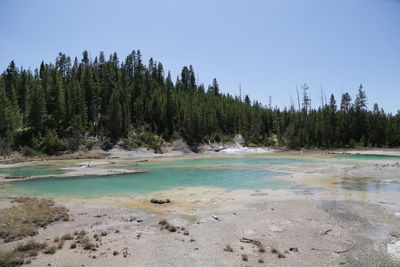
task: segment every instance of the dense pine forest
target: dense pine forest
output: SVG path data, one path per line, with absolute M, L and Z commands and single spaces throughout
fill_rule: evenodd
M 394 115 L 386 112 L 375 103 L 372 110 L 367 109 L 367 96 L 361 84 L 355 97 L 345 92 L 338 101 L 332 95 L 317 108 L 312 108 L 307 85 L 303 85 L 300 89 L 298 101 L 289 108 L 280 109 L 271 105 L 266 106 L 248 96 L 242 97 L 222 93 L 215 78 L 209 87 L 198 83 L 192 66 L 185 66 L 174 82 L 169 72 L 166 75 L 162 64 L 152 59 L 145 66 L 140 51 L 134 51 L 121 62 L 116 53 L 109 56 L 108 61 L 103 52 L 92 60 L 85 50 L 80 61 L 77 57 L 73 61 L 66 55 L 60 52 L 54 64 L 41 63 L 40 68 L 33 70 L 20 68 L 12 61 L 0 77 L 0 144 L 1 154 L 6 156 L 13 150 L 18 150 L 27 155 L 38 153 L 54 154 L 61 151 L 73 151 L 83 148 L 90 149 L 97 143 L 106 150 L 117 143 L 126 148 L 145 146 L 158 150 L 162 142 L 182 138 L 192 146 L 205 142 L 218 142 L 231 140 L 234 134 L 242 134 L 248 144 L 274 146 L 281 146 L 289 148 L 324 148 L 361 146 L 382 147 L 400 147 L 400 112 Z

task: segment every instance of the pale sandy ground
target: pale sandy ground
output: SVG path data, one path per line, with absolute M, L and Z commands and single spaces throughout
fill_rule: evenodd
M 284 171 L 290 174 L 281 178 L 310 187 L 299 190 L 228 190 L 213 188 L 178 188 L 159 192 L 144 196 L 133 196 L 129 198 L 66 199 L 56 198 L 56 203 L 69 209 L 73 221 L 53 223 L 33 239 L 51 242 L 55 237 L 78 230 L 87 230 L 91 238 L 103 231 L 110 233 L 104 236 L 97 251 L 89 252 L 80 248 L 70 249 L 70 240 L 53 255 L 40 254 L 30 265 L 35 266 L 118 266 L 289 266 L 400 266 L 400 194 L 396 192 L 368 192 L 344 190 L 336 184 L 338 177 L 347 176 L 371 177 L 368 168 L 379 168 L 375 175 L 399 183 L 400 166 L 373 165 L 357 168 L 334 163 L 328 164 L 317 164 L 276 166 L 274 171 Z M 189 235 L 177 232 L 173 233 L 160 229 L 158 222 L 162 219 L 166 219 L 173 225 L 185 227 Z M 261 254 L 255 245 L 239 242 L 244 237 L 261 241 L 267 251 Z M 160 199 L 170 198 L 172 203 L 161 205 L 149 203 L 152 197 Z M 27 238 L 21 241 L 5 244 L 0 243 L 0 250 L 12 249 L 17 243 L 31 239 Z M 271 252 L 272 247 L 279 250 L 286 258 L 279 258 Z M 0 207 L 11 206 L 9 199 L 1 199 Z M 227 252 L 222 249 L 228 244 L 233 248 L 233 252 Z M 248 254 L 248 262 L 241 260 L 242 254 Z M 289 248 L 297 248 L 299 252 L 291 252 Z M 258 263 L 258 259 L 264 259 L 264 264 Z M 113 256 L 113 251 L 118 251 L 119 255 Z M 322 160 L 326 155 L 318 155 Z M 122 256 L 125 250 L 127 257 Z
M 89 232 L 90 237 L 105 231 L 110 234 L 102 238 L 102 245 L 94 252 L 88 252 L 81 249 L 69 249 L 70 241 L 53 255 L 40 254 L 37 259 L 32 261 L 32 266 L 129 266 L 232 266 L 259 265 L 258 260 L 262 258 L 267 266 L 335 266 L 341 265 L 356 266 L 397 266 L 395 260 L 387 251 L 387 244 L 395 240 L 400 234 L 399 218 L 394 215 L 393 209 L 399 209 L 399 198 L 396 194 L 382 197 L 370 195 L 368 201 L 360 201 L 357 195 L 336 196 L 323 193 L 309 194 L 302 192 L 259 190 L 253 191 L 233 191 L 209 188 L 187 188 L 164 191 L 153 195 L 159 198 L 171 198 L 172 204 L 156 205 L 149 203 L 151 196 L 141 197 L 105 199 L 68 200 L 58 199 L 56 202 L 67 207 L 72 214 L 73 222 L 56 223 L 41 231 L 35 240 L 46 241 L 52 240 L 57 236 L 83 229 Z M 183 227 L 190 232 L 187 236 L 177 232 L 173 233 L 160 229 L 158 222 L 162 219 L 166 219 L 172 224 Z M 261 241 L 266 249 L 266 253 L 260 253 L 254 245 L 240 242 L 243 237 Z M 285 258 L 279 258 L 270 252 L 271 248 L 275 248 L 285 255 Z M 226 252 L 222 249 L 228 244 L 233 248 L 234 252 Z M 16 245 L 11 243 L 0 245 L 2 249 L 10 248 Z M 248 262 L 242 261 L 241 254 L 248 254 Z M 290 248 L 297 248 L 299 252 L 289 252 Z M 113 251 L 118 251 L 119 255 L 113 257 Z M 123 258 L 124 249 L 129 254 Z
M 373 155 L 392 156 L 400 156 L 400 150 L 396 149 L 366 149 L 364 150 L 350 150 L 335 152 L 338 153 L 355 155 Z

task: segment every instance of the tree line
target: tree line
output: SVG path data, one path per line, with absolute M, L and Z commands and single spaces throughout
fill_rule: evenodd
M 103 141 L 104 147 L 110 147 L 118 142 L 130 146 L 153 144 L 158 147 L 163 140 L 168 141 L 178 138 L 182 138 L 192 145 L 204 142 L 224 141 L 239 133 L 243 135 L 248 144 L 285 146 L 291 148 L 317 147 L 322 148 L 365 146 L 382 147 L 400 147 L 400 111 L 395 114 L 387 113 L 375 103 L 372 110 L 367 109 L 367 97 L 361 84 L 353 101 L 349 93 L 343 93 L 339 103 L 332 94 L 330 99 L 317 108 L 312 108 L 307 85 L 302 85 L 297 107 L 293 104 L 288 108 L 266 106 L 256 100 L 252 101 L 248 95 L 243 98 L 221 92 L 216 78 L 208 87 L 198 83 L 192 66 L 184 66 L 174 83 L 169 71 L 165 76 L 163 65 L 151 58 L 145 66 L 140 50 L 131 52 L 122 62 L 115 52 L 108 57 L 102 52 L 92 60 L 87 51 L 83 51 L 81 60 L 75 57 L 73 61 L 65 54 L 59 53 L 54 63 L 41 63 L 39 68 L 34 70 L 18 68 L 13 60 L 0 77 L 0 150 L 3 155 L 7 155 L 11 150 L 22 149 L 53 154 L 63 150 L 78 150 L 90 136 Z

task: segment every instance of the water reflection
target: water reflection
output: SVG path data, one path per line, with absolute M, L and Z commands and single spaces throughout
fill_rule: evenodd
M 391 183 L 383 182 L 378 179 L 368 178 L 354 178 L 346 177 L 335 183 L 337 189 L 342 190 L 362 191 L 365 192 L 374 192 L 378 193 L 384 191 L 389 191 L 400 192 L 400 184 L 396 183 Z

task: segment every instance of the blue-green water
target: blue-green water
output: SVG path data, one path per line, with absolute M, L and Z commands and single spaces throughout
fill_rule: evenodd
M 361 155 L 339 155 L 331 157 L 324 156 L 317 160 L 297 154 L 298 155 L 260 155 L 254 156 L 244 155 L 220 157 L 195 157 L 155 160 L 138 164 L 113 165 L 109 168 L 127 168 L 140 169 L 146 172 L 141 173 L 107 176 L 94 176 L 59 178 L 50 178 L 13 182 L 6 186 L 6 195 L 48 196 L 87 197 L 112 196 L 130 196 L 179 187 L 193 187 L 200 186 L 217 187 L 229 189 L 281 189 L 304 188 L 298 185 L 279 178 L 290 167 L 294 167 L 304 173 L 311 173 L 315 171 L 322 172 L 329 169 L 330 163 L 346 165 L 361 165 L 366 164 L 399 161 L 400 157 Z M 338 190 L 377 191 L 393 191 L 400 192 L 400 183 L 385 183 L 378 180 L 368 179 L 355 179 L 343 177 L 338 177 L 334 187 Z M 59 173 L 60 163 L 44 165 L 10 168 L 10 175 L 23 176 L 53 174 Z M 306 169 L 306 165 L 314 165 L 318 169 Z M 315 183 L 315 188 L 319 188 L 319 184 Z M 281 171 L 271 171 L 276 168 Z
M 178 187 L 204 186 L 219 187 L 229 189 L 286 189 L 295 187 L 297 185 L 280 180 L 277 176 L 285 174 L 266 170 L 267 166 L 273 164 L 301 164 L 311 162 L 306 160 L 294 159 L 262 158 L 232 157 L 230 158 L 205 158 L 159 161 L 135 165 L 113 166 L 119 168 L 137 168 L 147 171 L 143 173 L 139 173 L 110 176 L 94 176 L 63 178 L 47 178 L 14 182 L 7 188 L 8 192 L 18 195 L 65 196 L 93 197 L 104 196 L 125 196 L 141 194 Z

